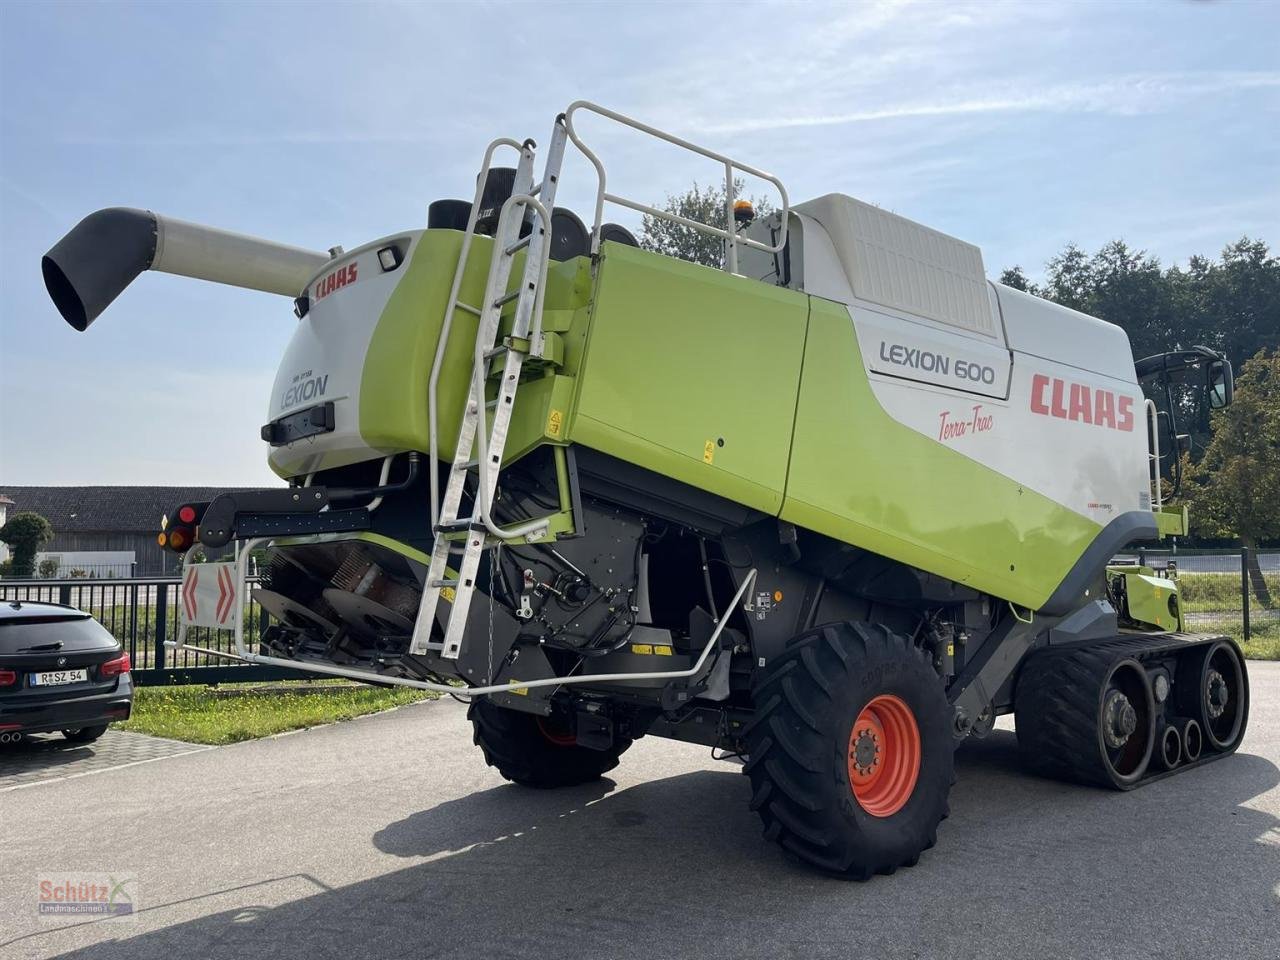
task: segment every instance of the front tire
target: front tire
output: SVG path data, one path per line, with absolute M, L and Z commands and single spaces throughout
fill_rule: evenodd
M 609 750 L 599 751 L 577 746 L 572 734 L 559 728 L 551 719 L 499 707 L 482 697 L 471 704 L 467 714 L 473 725 L 475 744 L 481 748 L 487 764 L 495 768 L 505 779 L 528 787 L 547 789 L 576 785 L 594 781 L 619 764 L 619 757 L 631 744 L 630 740 L 618 739 Z
M 757 711 L 745 735 L 749 759 L 744 768 L 753 785 L 752 806 L 764 820 L 766 836 L 807 862 L 833 873 L 860 880 L 915 864 L 922 851 L 934 845 L 938 825 L 948 812 L 947 798 L 954 778 L 954 749 L 950 710 L 941 681 L 925 654 L 904 638 L 876 624 L 843 623 L 829 625 L 794 638 L 752 693 Z

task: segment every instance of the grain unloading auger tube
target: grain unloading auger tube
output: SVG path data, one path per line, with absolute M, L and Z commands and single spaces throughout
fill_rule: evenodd
M 179 650 L 462 695 L 486 761 L 512 781 L 545 788 L 583 782 L 610 770 L 635 738 L 656 734 L 714 747 L 743 760 L 767 834 L 811 864 L 856 878 L 914 863 L 946 813 L 956 743 L 990 734 L 998 715 L 1014 713 L 1029 766 L 1051 775 L 1125 789 L 1234 751 L 1248 721 L 1248 675 L 1231 639 L 1185 635 L 1176 574 L 1111 560 L 1128 542 L 1186 532 L 1186 510 L 1166 507 L 1182 442 L 1169 377 L 1194 373 L 1208 408 L 1231 402 L 1230 366 L 1205 347 L 1134 361 L 1123 329 L 988 281 L 977 247 L 846 196 L 828 195 L 794 206 L 772 175 L 606 109 L 580 101 L 555 120 L 541 163 L 534 141 L 498 138 L 485 151 L 471 199 L 431 202 L 427 226 L 322 255 L 139 215 L 105 217 L 130 253 L 90 272 L 95 231 L 80 226 L 45 261 L 50 293 L 69 321 L 82 328 L 145 266 L 290 295 L 298 322 L 275 382 L 262 435 L 283 488 L 234 492 L 170 510 L 160 541 L 193 562 L 195 549 L 237 549 L 232 563 L 188 564 Z M 723 173 L 726 204 L 716 223 L 698 224 L 619 195 L 575 123 L 586 115 L 691 152 Z M 723 271 L 640 250 L 624 227 L 603 222 L 606 205 L 670 220 L 723 241 Z M 579 149 L 597 176 L 590 224 L 556 203 L 564 153 Z M 265 568 L 252 594 L 272 620 L 255 638 L 245 637 L 246 573 L 254 556 Z M 777 210 L 762 217 L 736 195 L 735 177 L 752 176 L 777 191 Z M 230 631 L 229 649 L 192 642 L 191 626 Z

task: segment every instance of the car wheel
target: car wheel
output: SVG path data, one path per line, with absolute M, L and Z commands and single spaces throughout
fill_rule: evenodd
M 63 736 L 69 741 L 75 743 L 87 743 L 95 741 L 103 735 L 108 728 L 107 724 L 97 725 L 79 728 L 62 730 Z

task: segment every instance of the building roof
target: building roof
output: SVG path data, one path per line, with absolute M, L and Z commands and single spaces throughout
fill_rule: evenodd
M 7 495 L 17 512 L 35 512 L 47 518 L 56 533 L 153 533 L 158 530 L 161 518 L 182 503 L 209 501 L 221 493 L 250 488 L 138 486 L 6 486 L 0 494 L 0 498 Z

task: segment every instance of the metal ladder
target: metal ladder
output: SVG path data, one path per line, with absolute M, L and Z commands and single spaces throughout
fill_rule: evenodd
M 449 474 L 437 513 L 435 488 L 436 436 L 432 432 L 431 469 L 434 544 L 409 652 L 418 655 L 433 651 L 450 660 L 459 658 L 480 561 L 486 550 L 503 541 L 537 537 L 547 528 L 547 519 L 536 519 L 505 528 L 497 526 L 490 514 L 523 364 L 527 357 L 542 355 L 542 309 L 551 238 L 550 212 L 553 208 L 567 136 L 563 122 L 556 121 L 540 185 L 533 185 L 534 143 L 528 140 L 522 145 L 511 197 L 504 203 L 493 240 L 493 251 L 480 308 L 457 300 L 477 217 L 479 200 L 496 141 L 487 150 L 452 289 L 432 375 L 432 405 L 451 319 L 456 309 L 478 316 L 470 384 Z M 442 642 L 432 642 L 431 636 L 441 596 L 450 602 Z M 485 402 L 486 386 L 494 360 L 504 361 L 496 399 Z M 477 487 L 470 515 L 460 515 L 466 480 L 475 471 Z M 527 250 L 522 278 L 514 291 L 506 292 L 514 261 L 520 250 Z M 504 308 L 514 303 L 511 335 L 497 342 Z M 448 576 L 449 561 L 463 532 L 462 550 L 455 577 Z M 527 210 L 534 213 L 530 234 L 520 237 Z

